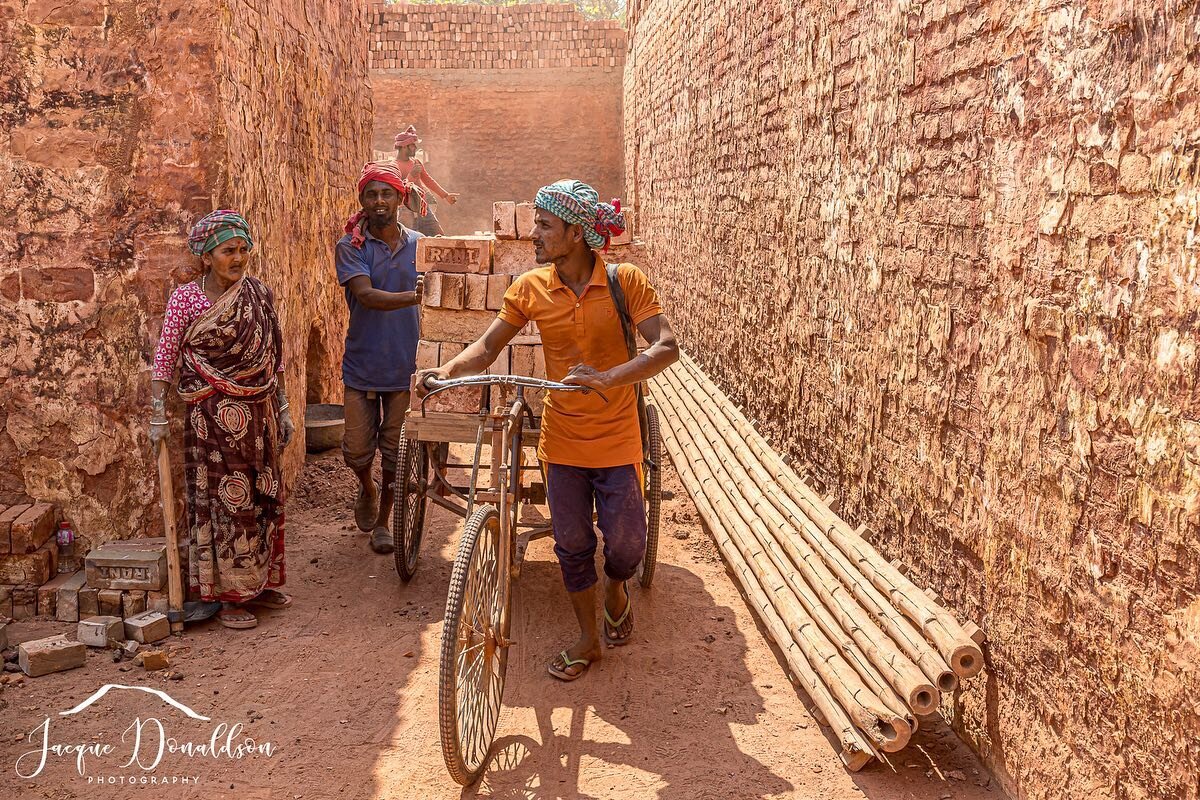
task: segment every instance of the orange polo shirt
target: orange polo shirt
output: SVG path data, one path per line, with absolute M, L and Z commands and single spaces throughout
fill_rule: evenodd
M 608 288 L 605 262 L 596 254 L 592 277 L 579 298 L 561 280 L 553 264 L 537 268 L 518 277 L 507 290 L 499 318 L 519 328 L 534 320 L 541 336 L 548 379 L 560 382 L 575 365 L 587 364 L 602 372 L 629 360 L 620 321 Z M 602 468 L 641 463 L 643 454 L 634 385 L 606 390 L 607 404 L 595 393 L 548 391 L 545 397 L 538 456 L 543 462 L 589 468 Z M 644 273 L 634 264 L 619 264 L 618 276 L 634 326 L 663 312 L 656 294 Z

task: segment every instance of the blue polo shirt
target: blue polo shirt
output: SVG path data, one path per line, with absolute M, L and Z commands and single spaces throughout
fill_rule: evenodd
M 415 306 L 388 311 L 365 308 L 346 285 L 351 278 L 362 274 L 369 277 L 374 288 L 390 292 L 414 291 L 417 278 L 415 264 L 417 240 L 422 234 L 400 226 L 406 238 L 394 253 L 384 241 L 367 232 L 362 249 L 353 247 L 350 235 L 343 236 L 336 245 L 335 257 L 338 282 L 344 286 L 349 317 L 342 368 L 344 385 L 363 391 L 408 391 L 415 366 L 416 347 L 419 335 L 419 309 Z

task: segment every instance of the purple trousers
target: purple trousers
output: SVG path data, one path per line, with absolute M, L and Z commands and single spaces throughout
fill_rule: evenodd
M 598 581 L 593 558 L 597 545 L 596 526 L 600 528 L 604 541 L 604 572 L 613 581 L 624 581 L 633 576 L 645 553 L 647 530 L 644 504 L 638 469 L 633 465 L 604 468 L 585 468 L 546 463 L 547 496 L 555 542 L 554 550 L 559 560 L 567 592 L 579 592 L 589 588 Z M 596 513 L 596 525 L 593 524 L 593 508 Z

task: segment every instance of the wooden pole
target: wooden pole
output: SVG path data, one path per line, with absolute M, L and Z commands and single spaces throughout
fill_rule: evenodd
M 773 480 L 768 485 L 782 490 L 770 493 L 773 502 L 792 519 L 806 543 L 819 554 L 825 565 L 846 585 L 857 600 L 901 649 L 943 693 L 953 691 L 958 687 L 958 678 L 937 649 L 926 641 L 923 634 L 894 605 L 829 539 L 824 528 L 804 506 L 809 503 L 790 482 L 800 480 L 742 415 L 689 359 L 677 366 L 679 380 L 690 381 L 715 401 L 707 403 L 718 408 L 750 452 L 745 454 L 745 463 L 759 465 Z
M 958 679 L 940 654 L 904 616 L 829 540 L 820 529 L 781 488 L 778 478 L 780 471 L 771 469 L 771 461 L 779 462 L 778 456 L 754 430 L 747 427 L 729 431 L 730 420 L 724 413 L 713 410 L 706 416 L 718 425 L 740 461 L 766 489 L 769 499 L 801 535 L 801 541 L 818 555 L 806 561 L 815 569 L 825 567 L 839 579 L 826 583 L 832 594 L 845 594 L 839 587 L 843 584 L 854 596 L 843 601 L 848 609 L 860 605 L 907 656 L 942 693 L 952 691 L 958 686 Z M 700 378 L 684 369 L 671 368 L 657 383 L 668 379 L 689 387 L 692 393 L 708 401 L 700 404 L 705 409 L 723 408 L 729 401 L 711 384 L 699 383 Z M 906 690 L 897 688 L 904 695 Z
M 911 738 L 912 728 L 904 714 L 892 709 L 867 685 L 824 633 L 792 591 L 786 579 L 767 553 L 762 540 L 769 537 L 762 523 L 751 512 L 739 513 L 740 504 L 726 481 L 719 481 L 712 473 L 692 436 L 676 413 L 664 414 L 700 485 L 691 489 L 694 496 L 703 493 L 722 519 L 729 538 L 750 567 L 758 581 L 771 598 L 773 606 L 788 626 L 793 638 L 834 697 L 856 725 L 876 747 L 886 752 L 895 752 L 903 748 Z M 757 533 L 757 537 L 743 532 L 747 525 Z
M 158 455 L 157 460 L 160 488 L 160 499 L 162 507 L 167 550 L 168 584 L 168 598 L 171 621 L 170 625 L 172 633 L 182 633 L 184 627 L 183 618 L 183 595 L 180 559 L 178 549 L 178 536 L 176 523 L 174 494 L 169 449 L 166 441 L 161 441 L 158 446 Z
M 769 531 L 769 535 L 760 538 L 797 596 L 825 633 L 835 644 L 864 680 L 892 710 L 905 716 L 915 729 L 916 721 L 912 715 L 927 715 L 937 710 L 941 694 L 921 671 L 871 619 L 794 529 L 798 520 L 786 521 L 765 494 L 774 489 L 773 482 L 761 468 L 749 469 L 737 457 L 747 449 L 731 435 L 731 426 L 722 418 L 717 418 L 683 388 L 672 383 L 672 376 L 655 382 L 654 392 L 662 394 L 694 434 L 699 430 L 708 439 L 712 455 L 720 464 L 729 483 L 737 488 Z
M 875 750 L 838 704 L 797 645 L 786 625 L 774 608 L 752 571 L 730 540 L 722 519 L 716 512 L 703 493 L 697 493 L 695 499 L 698 511 L 725 554 L 732 573 L 744 590 L 791 669 L 793 674 L 814 704 L 814 715 L 820 724 L 831 728 L 841 747 L 839 755 L 850 771 L 858 771 L 875 757 Z M 662 425 L 664 444 L 676 465 L 681 479 L 686 485 L 699 486 L 672 430 L 668 425 Z
M 862 547 L 862 541 L 846 523 L 827 509 L 820 499 L 766 444 L 731 402 L 719 402 L 719 406 L 745 440 L 754 447 L 753 439 L 758 439 L 762 445 L 757 453 L 767 468 L 792 499 L 856 568 L 907 617 L 911 620 L 936 647 L 956 675 L 963 678 L 973 677 L 983 668 L 982 650 L 949 613 L 929 600 L 927 595 L 870 547 Z M 713 399 L 725 397 L 684 353 L 679 362 Z

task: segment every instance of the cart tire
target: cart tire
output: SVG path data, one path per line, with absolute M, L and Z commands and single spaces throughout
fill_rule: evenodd
M 647 533 L 645 554 L 638 568 L 639 584 L 646 589 L 652 584 L 656 566 L 660 523 L 661 501 L 662 444 L 659 417 L 656 406 L 647 404 L 646 408 L 647 424 L 649 436 L 649 454 L 652 465 L 647 470 L 645 500 L 647 515 Z
M 463 786 L 473 785 L 486 768 L 500 713 L 507 665 L 508 647 L 496 645 L 496 637 L 490 636 L 508 616 L 500 606 L 501 599 L 509 596 L 506 586 L 509 576 L 500 574 L 502 545 L 499 512 L 493 505 L 485 505 L 476 509 L 466 521 L 451 576 L 442 635 L 439 675 L 439 721 L 441 744 L 446 767 L 454 781 Z M 499 631 L 501 641 L 506 643 L 508 631 Z
M 397 572 L 401 580 L 406 583 L 412 579 L 416 571 L 428 502 L 425 492 L 428 483 L 429 455 L 426 447 L 423 443 L 406 438 L 402 429 L 397 462 L 397 486 L 394 494 L 393 519 L 394 559 Z

